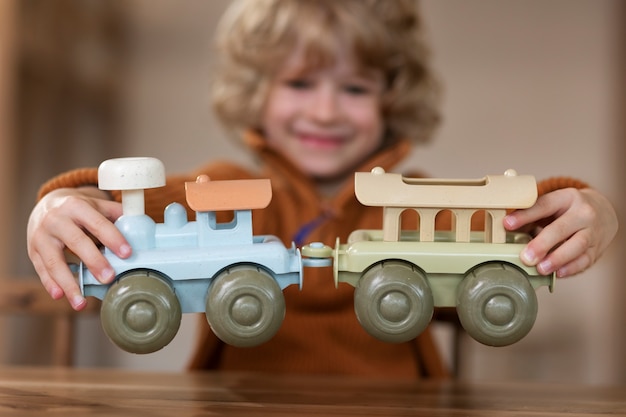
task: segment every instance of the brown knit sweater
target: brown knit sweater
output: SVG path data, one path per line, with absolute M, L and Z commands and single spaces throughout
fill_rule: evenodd
M 430 330 L 425 331 L 416 339 L 407 343 L 391 344 L 376 340 L 363 330 L 356 319 L 353 307 L 353 288 L 345 283 L 336 288 L 329 268 L 306 268 L 302 292 L 294 285 L 284 291 L 287 307 L 285 320 L 279 332 L 268 343 L 252 348 L 237 348 L 220 342 L 212 333 L 203 315 L 199 319 L 197 347 L 189 365 L 190 369 L 246 370 L 276 373 L 322 373 L 401 378 L 446 377 L 450 374 L 443 363 Z M 338 236 L 344 243 L 350 232 L 357 229 L 381 229 L 382 213 L 380 208 L 364 207 L 354 198 L 354 181 L 349 181 L 337 195 L 328 199 L 320 196 L 314 183 L 278 154 L 267 147 L 261 137 L 248 132 L 245 139 L 265 164 L 262 172 L 256 175 L 238 166 L 225 162 L 212 163 L 188 175 L 168 177 L 166 187 L 146 191 L 146 212 L 158 222 L 163 222 L 163 208 L 173 200 L 185 205 L 184 181 L 194 181 L 199 173 L 208 174 L 212 180 L 261 177 L 272 179 L 273 198 L 269 208 L 253 211 L 255 234 L 273 234 L 278 236 L 289 246 L 298 236 L 301 244 L 318 240 L 333 247 Z M 39 198 L 56 188 L 97 184 L 97 171 L 94 167 L 68 172 L 52 179 L 41 187 Z M 368 171 L 378 165 L 389 171 L 410 152 L 410 144 L 406 141 L 399 141 L 375 156 L 360 167 L 358 171 Z M 582 188 L 587 185 L 573 179 L 560 178 L 543 181 L 539 186 L 540 194 L 559 188 L 573 187 Z M 304 225 L 314 223 L 308 233 L 302 234 Z M 114 192 L 114 197 L 119 200 L 120 195 Z

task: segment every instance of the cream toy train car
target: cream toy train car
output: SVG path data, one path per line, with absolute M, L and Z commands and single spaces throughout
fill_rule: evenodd
M 476 180 L 420 179 L 406 177 L 377 168 L 368 173 L 358 172 L 355 176 L 355 191 L 358 199 L 363 205 L 383 207 L 383 230 L 355 230 L 349 237 L 347 243 L 336 242 L 335 249 L 314 242 L 302 248 L 302 255 L 318 260 L 331 259 L 336 286 L 340 281 L 355 286 L 354 306 L 357 317 L 364 329 L 377 338 L 390 342 L 403 342 L 416 337 L 428 326 L 436 307 L 455 307 L 461 324 L 474 339 L 491 346 L 502 346 L 514 343 L 524 337 L 534 325 L 538 308 L 535 290 L 543 285 L 553 290 L 555 275 L 543 276 L 533 267 L 527 267 L 520 261 L 519 254 L 531 237 L 526 234 L 506 232 L 502 221 L 508 209 L 528 208 L 536 202 L 537 188 L 534 176 L 518 176 L 512 169 L 501 175 L 489 176 Z M 418 230 L 402 230 L 401 215 L 406 210 L 415 210 L 420 218 Z M 435 218 L 444 211 L 452 212 L 452 230 L 435 230 Z M 471 217 L 485 214 L 485 231 L 471 231 Z

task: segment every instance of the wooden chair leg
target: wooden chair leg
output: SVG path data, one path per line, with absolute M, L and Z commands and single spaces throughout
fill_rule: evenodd
M 64 317 L 57 317 L 54 321 L 54 328 L 55 336 L 52 348 L 52 357 L 51 361 L 53 366 L 71 366 L 73 362 L 73 350 L 74 339 L 73 318 L 68 316 Z

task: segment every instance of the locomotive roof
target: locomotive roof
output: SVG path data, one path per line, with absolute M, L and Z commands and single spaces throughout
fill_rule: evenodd
M 272 195 L 271 183 L 269 179 L 222 180 L 216 181 L 212 181 L 206 176 L 199 176 L 196 182 L 185 182 L 187 203 L 195 211 L 219 211 L 240 210 L 261 209 L 267 207 L 271 201 Z

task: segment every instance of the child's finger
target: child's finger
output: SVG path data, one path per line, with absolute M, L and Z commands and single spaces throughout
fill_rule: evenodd
M 559 190 L 540 196 L 532 207 L 515 211 L 505 217 L 504 222 L 505 227 L 509 230 L 516 230 L 533 223 L 537 223 L 543 220 L 551 217 L 560 215 L 565 209 L 571 205 L 571 198 L 565 190 Z
M 562 278 L 574 275 L 584 271 L 591 266 L 592 262 L 591 257 L 586 253 L 581 256 L 568 263 L 557 268 L 557 277 Z
M 80 201 L 76 204 L 70 205 L 67 213 L 63 216 L 58 217 L 56 221 L 52 221 L 49 228 L 51 233 L 65 243 L 67 247 L 76 253 L 81 259 L 86 260 L 75 250 L 83 244 L 88 245 L 86 239 L 92 240 L 81 228 L 89 232 L 93 237 L 120 257 L 124 258 L 130 255 L 131 249 L 124 237 L 112 222 L 121 214 L 121 207 L 119 203 L 102 200 L 93 200 L 95 207 Z M 100 265 L 94 264 L 98 271 L 109 265 L 104 265 L 100 261 Z M 94 256 L 93 251 L 87 255 Z M 72 227 L 76 224 L 81 227 Z M 93 245 L 89 245 L 90 250 Z
M 584 270 L 590 266 L 593 262 L 587 241 L 583 236 L 584 232 L 581 232 L 566 241 L 551 253 L 544 259 L 539 262 L 537 268 L 540 273 L 547 274 L 557 270 L 557 276 L 562 277 L 575 274 Z
M 114 277 L 114 272 L 109 263 L 91 238 L 79 227 L 71 221 L 59 222 L 58 225 L 63 230 L 51 230 L 52 234 L 61 242 L 60 247 L 53 248 L 54 252 L 48 254 L 49 258 L 46 258 L 46 253 L 42 252 L 42 258 L 56 262 L 60 253 L 65 246 L 76 255 L 94 275 L 101 282 L 106 283 L 110 282 Z M 47 269 L 52 276 L 58 281 L 59 277 L 53 273 L 61 270 L 54 265 L 50 265 L 46 260 Z M 48 253 L 48 247 L 43 248 Z M 63 261 L 65 264 L 65 259 L 63 256 Z
M 555 248 L 563 243 L 567 239 L 574 235 L 578 230 L 577 225 L 561 217 L 545 227 L 529 242 L 520 255 L 523 262 L 528 265 L 536 265 L 540 262 Z
M 64 296 L 64 293 L 62 289 L 51 277 L 48 273 L 39 255 L 35 253 L 31 255 L 31 260 L 36 271 L 39 277 L 42 284 L 48 293 L 53 299 L 57 300 Z
M 80 310 L 86 305 L 86 301 L 81 292 L 79 287 L 64 258 L 61 251 L 46 249 L 52 246 L 55 249 L 52 245 L 45 246 L 43 250 L 39 252 L 39 256 L 44 269 L 40 274 L 40 278 L 44 286 L 53 298 L 57 296 L 59 287 L 70 303 L 75 310 Z

